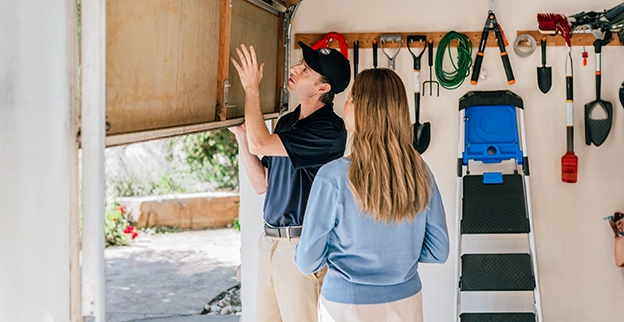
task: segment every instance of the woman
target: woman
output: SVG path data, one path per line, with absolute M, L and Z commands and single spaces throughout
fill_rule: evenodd
M 353 133 L 351 155 L 334 161 L 322 167 L 315 178 L 310 195 L 304 219 L 302 235 L 296 251 L 295 260 L 298 267 L 304 274 L 314 273 L 327 264 L 328 270 L 321 291 L 319 321 L 422 321 L 421 282 L 418 273 L 418 263 L 444 263 L 448 257 L 449 246 L 445 215 L 440 194 L 433 177 L 426 164 L 413 147 L 413 129 L 410 119 L 407 97 L 403 83 L 397 74 L 388 69 L 369 69 L 358 74 L 344 109 L 346 128 Z

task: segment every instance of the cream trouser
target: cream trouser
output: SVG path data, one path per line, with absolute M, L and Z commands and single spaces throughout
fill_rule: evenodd
M 413 296 L 393 302 L 377 304 L 346 304 L 329 301 L 321 296 L 318 321 L 321 322 L 414 322 L 423 322 L 422 303 L 422 291 Z
M 328 267 L 324 267 L 316 274 L 304 275 L 298 270 L 294 261 L 295 248 L 299 240 L 298 238 L 287 239 L 266 237 L 261 234 L 258 244 L 259 251 L 258 276 L 258 287 L 256 297 L 257 305 L 255 322 L 316 322 L 318 318 L 317 310 L 322 282 Z

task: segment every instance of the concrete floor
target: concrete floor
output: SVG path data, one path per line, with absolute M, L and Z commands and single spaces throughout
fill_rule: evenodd
M 237 284 L 236 269 L 240 262 L 240 234 L 232 229 L 208 230 L 157 235 L 141 235 L 128 247 L 114 247 L 105 249 L 106 267 L 106 321 L 113 322 L 141 321 L 146 322 L 182 322 L 217 321 L 229 322 L 238 321 L 239 316 L 229 316 L 199 315 L 205 304 L 226 289 Z

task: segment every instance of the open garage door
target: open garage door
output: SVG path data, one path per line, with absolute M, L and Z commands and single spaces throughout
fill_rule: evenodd
M 244 112 L 244 93 L 235 70 L 229 59 L 235 53 L 234 48 L 242 43 L 254 45 L 260 61 L 265 62 L 264 76 L 261 86 L 261 106 L 266 118 L 276 118 L 280 113 L 280 91 L 282 86 L 284 65 L 284 21 L 287 8 L 300 1 L 250 0 L 107 0 L 106 11 L 106 146 L 113 146 L 231 126 L 242 123 Z

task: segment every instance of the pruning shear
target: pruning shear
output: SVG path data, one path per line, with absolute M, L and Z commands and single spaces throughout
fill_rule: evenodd
M 515 83 L 515 80 L 506 48 L 505 48 L 508 44 L 503 31 L 501 27 L 498 23 L 494 14 L 493 11 L 489 10 L 488 14 L 482 34 L 480 43 L 473 69 L 471 80 L 471 84 L 476 85 L 478 81 L 488 36 L 490 30 L 494 30 L 500 52 L 501 57 L 507 78 L 510 85 Z

